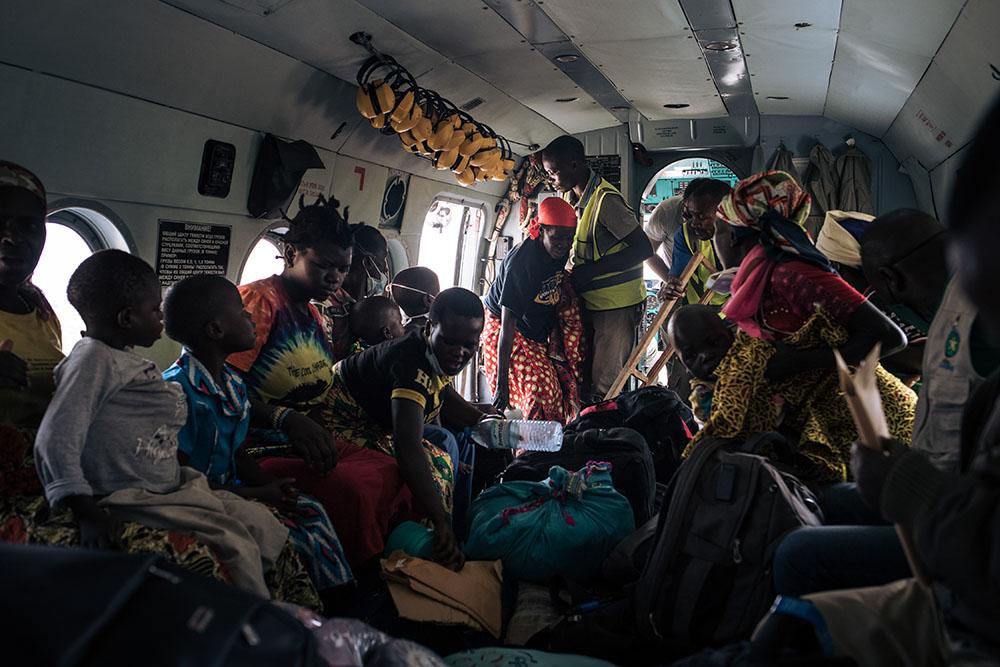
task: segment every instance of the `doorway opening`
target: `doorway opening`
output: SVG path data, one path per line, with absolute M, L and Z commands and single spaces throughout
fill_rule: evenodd
M 442 289 L 459 286 L 475 291 L 474 287 L 478 262 L 480 240 L 485 220 L 485 210 L 483 205 L 439 196 L 431 205 L 425 218 L 420 239 L 417 265 L 432 269 L 437 275 Z

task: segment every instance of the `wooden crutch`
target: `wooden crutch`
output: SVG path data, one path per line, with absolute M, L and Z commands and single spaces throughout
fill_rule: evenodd
M 624 367 L 605 396 L 605 400 L 609 400 L 617 396 L 622 390 L 630 377 L 638 378 L 646 386 L 652 383 L 655 373 L 647 375 L 638 369 L 638 365 L 646 349 L 666 320 L 677 301 L 676 297 L 662 303 L 653 321 L 631 353 Z M 687 285 L 699 267 L 705 257 L 699 251 L 691 259 L 679 277 L 682 290 L 686 290 Z

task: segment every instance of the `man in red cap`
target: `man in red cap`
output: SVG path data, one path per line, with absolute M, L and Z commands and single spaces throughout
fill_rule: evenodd
M 582 378 L 583 351 L 582 347 L 583 327 L 580 308 L 565 271 L 577 224 L 576 212 L 571 205 L 557 197 L 549 197 L 540 203 L 538 217 L 532 220 L 528 238 L 506 255 L 485 298 L 487 314 L 483 337 L 486 371 L 494 392 L 494 406 L 501 410 L 511 407 L 521 410 L 527 418 L 569 422 L 579 410 L 579 384 Z

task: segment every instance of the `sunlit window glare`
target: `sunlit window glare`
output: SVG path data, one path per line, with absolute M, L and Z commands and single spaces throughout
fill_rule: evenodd
M 63 352 L 68 353 L 80 338 L 84 324 L 78 313 L 69 302 L 66 293 L 69 278 L 82 261 L 88 258 L 92 253 L 91 249 L 78 233 L 65 225 L 50 222 L 46 224 L 47 236 L 41 257 L 31 281 L 40 288 L 53 308 L 61 324 Z
M 284 267 L 283 260 L 279 258 L 281 254 L 277 245 L 266 237 L 263 237 L 256 242 L 248 256 L 240 276 L 240 284 L 245 284 L 281 273 Z
M 418 265 L 430 268 L 437 274 L 442 289 L 458 285 L 472 290 L 484 215 L 482 208 L 465 205 L 447 200 L 435 200 L 426 215 L 420 239 Z M 463 227 L 466 232 L 463 239 Z

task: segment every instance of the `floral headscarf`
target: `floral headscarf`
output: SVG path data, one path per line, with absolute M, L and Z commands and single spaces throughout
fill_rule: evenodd
M 735 228 L 756 235 L 758 243 L 745 257 L 732 284 L 731 298 L 723 308 L 725 316 L 754 337 L 768 337 L 756 319 L 763 298 L 770 285 L 770 277 L 776 265 L 794 260 L 806 262 L 830 272 L 834 271 L 830 262 L 815 246 L 802 226 L 809 214 L 811 198 L 788 173 L 780 171 L 766 171 L 741 180 L 717 208 L 719 217 Z

